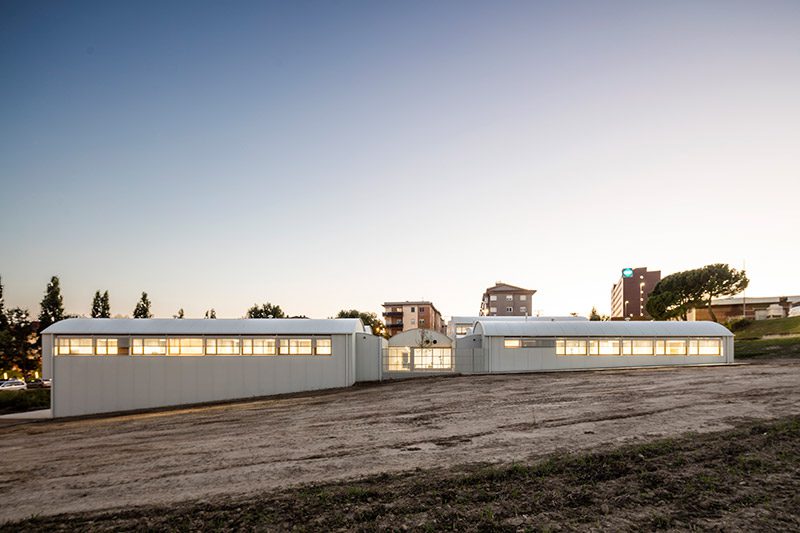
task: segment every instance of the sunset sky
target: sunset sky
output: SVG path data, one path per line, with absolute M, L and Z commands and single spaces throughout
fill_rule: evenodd
M 324 318 L 345 307 L 380 312 L 383 300 L 429 299 L 446 315 L 478 314 L 482 290 L 500 280 L 538 290 L 531 307 L 546 314 L 610 312 L 610 290 L 624 266 L 643 266 L 669 273 L 720 261 L 747 270 L 752 281 L 747 296 L 800 295 L 800 2 L 444 2 L 299 1 L 295 2 L 69 2 L 7 1 L 0 4 L 0 264 L 7 306 L 28 307 L 35 315 L 50 275 L 60 275 L 67 312 L 87 315 L 95 289 L 110 291 L 112 314 L 130 314 L 141 291 L 148 291 L 156 317 L 169 317 L 182 307 L 191 318 L 213 307 L 219 317 L 240 317 L 251 304 L 272 301 L 289 313 Z

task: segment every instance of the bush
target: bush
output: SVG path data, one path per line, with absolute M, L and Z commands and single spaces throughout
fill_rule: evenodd
M 0 414 L 6 414 L 44 409 L 50 409 L 50 389 L 34 389 L 32 390 L 6 391 L 0 392 Z
M 735 333 L 735 332 L 740 331 L 746 328 L 752 324 L 752 320 L 747 318 L 741 318 L 735 319 L 730 321 L 727 325 L 728 329 Z

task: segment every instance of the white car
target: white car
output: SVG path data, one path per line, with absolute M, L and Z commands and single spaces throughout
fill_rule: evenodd
M 23 390 L 27 389 L 27 386 L 25 382 L 21 380 L 9 380 L 0 384 L 0 391 L 4 391 Z

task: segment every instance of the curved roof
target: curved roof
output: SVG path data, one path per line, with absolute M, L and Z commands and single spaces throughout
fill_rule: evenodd
M 405 331 L 391 337 L 388 342 L 388 346 L 393 347 L 419 347 L 421 343 L 421 332 L 425 332 L 427 339 L 425 346 L 436 347 L 451 347 L 453 342 L 451 338 L 446 335 L 436 331 L 418 328 Z
M 77 334 L 96 335 L 254 335 L 341 334 L 364 333 L 363 323 L 359 318 L 337 319 L 95 319 L 77 318 L 59 321 L 45 329 L 42 333 L 69 335 Z
M 541 336 L 545 337 L 564 336 L 575 337 L 614 336 L 644 337 L 659 336 L 708 337 L 727 337 L 733 335 L 728 329 L 718 323 L 706 321 L 685 322 L 675 321 L 572 321 L 550 322 L 546 321 L 520 322 L 477 321 L 473 333 L 486 336 Z
M 454 323 L 463 324 L 469 323 L 473 324 L 479 321 L 505 322 L 532 321 L 587 321 L 588 317 L 576 316 L 571 316 L 566 316 L 481 316 L 452 316 L 450 322 Z

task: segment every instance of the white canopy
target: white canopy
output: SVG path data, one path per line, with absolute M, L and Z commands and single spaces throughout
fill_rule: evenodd
M 600 337 L 605 336 L 648 337 L 668 336 L 685 337 L 729 337 L 733 335 L 728 329 L 718 323 L 706 321 L 683 322 L 679 321 L 562 321 L 558 322 L 538 321 L 520 322 L 478 321 L 474 328 L 474 334 L 492 337 L 502 336 L 519 337 Z
M 42 333 L 62 335 L 241 335 L 322 335 L 364 333 L 363 322 L 359 318 L 336 319 L 93 319 L 78 318 L 59 321 L 45 329 Z

